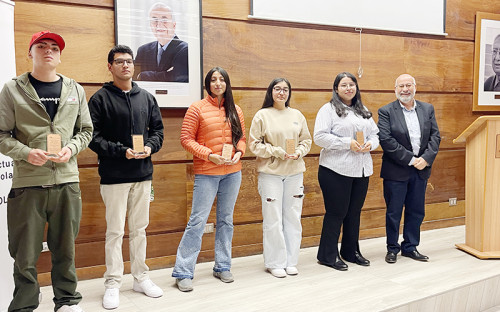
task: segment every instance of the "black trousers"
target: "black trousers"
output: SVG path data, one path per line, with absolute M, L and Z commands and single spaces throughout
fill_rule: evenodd
M 351 177 L 343 176 L 323 166 L 319 166 L 318 177 L 324 200 L 325 212 L 322 231 L 317 258 L 321 262 L 328 264 L 333 264 L 339 255 L 338 244 L 341 226 L 343 226 L 343 231 L 340 254 L 344 259 L 351 262 L 355 262 L 355 252 L 359 250 L 358 239 L 359 241 L 360 214 L 366 197 L 369 181 L 369 177 Z

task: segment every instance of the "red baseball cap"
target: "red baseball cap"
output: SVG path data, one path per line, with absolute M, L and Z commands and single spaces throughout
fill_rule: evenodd
M 34 34 L 32 36 L 29 46 L 29 51 L 33 45 L 37 43 L 43 39 L 50 39 L 55 41 L 59 47 L 60 51 L 62 52 L 62 51 L 65 47 L 65 42 L 63 38 L 59 35 L 55 33 L 53 33 L 47 30 L 43 31 L 41 31 Z

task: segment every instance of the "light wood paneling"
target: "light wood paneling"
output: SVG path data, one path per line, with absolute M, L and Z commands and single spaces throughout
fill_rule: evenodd
M 222 0 L 212 0 L 208 1 L 203 1 L 202 6 L 202 13 L 203 17 L 211 17 L 233 19 L 243 20 L 247 20 L 250 13 L 250 0 L 234 0 L 230 1 Z
M 331 89 L 333 79 L 338 72 L 344 71 L 357 72 L 359 57 L 359 34 L 322 30 L 253 24 L 236 21 L 206 19 L 204 23 L 204 72 L 216 65 L 222 66 L 231 73 L 232 85 L 240 87 L 265 87 L 275 76 L 285 76 L 294 81 L 296 88 L 319 89 Z M 449 91 L 472 92 L 472 61 L 474 44 L 470 42 L 417 38 L 411 38 L 366 34 L 363 38 L 363 54 L 362 58 L 364 74 L 360 81 L 360 88 L 368 90 L 393 90 L 396 77 L 405 72 L 410 72 L 419 82 L 419 91 Z
M 47 2 L 56 4 L 61 3 L 71 4 L 88 6 L 92 6 L 108 8 L 113 8 L 114 6 L 114 0 L 44 0 Z
M 447 11 L 446 16 L 446 31 L 448 34 L 448 38 L 470 40 L 474 40 L 475 22 L 475 12 L 487 12 L 496 13 L 500 12 L 500 2 L 496 1 L 472 0 L 446 0 L 446 7 Z
M 61 63 L 58 67 L 58 71 L 80 82 L 89 82 L 100 83 L 111 79 L 107 69 L 107 54 L 114 45 L 114 12 L 108 9 L 80 6 L 68 6 L 56 3 L 44 3 L 28 1 L 15 1 L 15 34 L 16 56 L 16 66 L 18 74 L 32 70 L 31 62 L 28 58 L 28 52 L 29 44 L 32 34 L 46 29 L 59 34 L 65 39 L 66 46 L 61 55 Z

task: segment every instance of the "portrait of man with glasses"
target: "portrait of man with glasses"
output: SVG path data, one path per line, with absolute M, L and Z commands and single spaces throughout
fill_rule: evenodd
M 492 45 L 491 52 L 491 67 L 494 73 L 494 74 L 490 76 L 485 80 L 484 87 L 484 91 L 496 91 L 496 92 L 500 91 L 500 33 L 495 38 Z M 486 59 L 488 58 L 488 54 L 486 53 Z
M 175 32 L 176 27 L 175 14 L 170 6 L 161 2 L 157 2 L 150 8 L 148 17 L 151 31 L 157 40 L 140 46 L 137 51 L 135 80 L 148 81 L 173 82 L 189 82 L 188 53 L 188 43 L 179 39 Z

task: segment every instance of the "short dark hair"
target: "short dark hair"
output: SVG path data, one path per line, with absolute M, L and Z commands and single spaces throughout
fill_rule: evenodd
M 113 63 L 114 59 L 114 55 L 117 53 L 126 53 L 131 55 L 132 59 L 134 59 L 133 50 L 132 52 L 131 48 L 125 45 L 116 45 L 109 51 L 108 56 L 108 63 L 111 64 Z
M 268 87 L 262 107 L 263 108 L 272 107 L 274 103 L 273 96 L 272 94 L 274 86 L 279 83 L 284 81 L 288 86 L 289 90 L 288 97 L 287 101 L 285 103 L 285 107 L 289 107 L 292 91 L 292 89 L 289 81 L 285 78 L 276 78 L 271 81 L 271 82 Z

